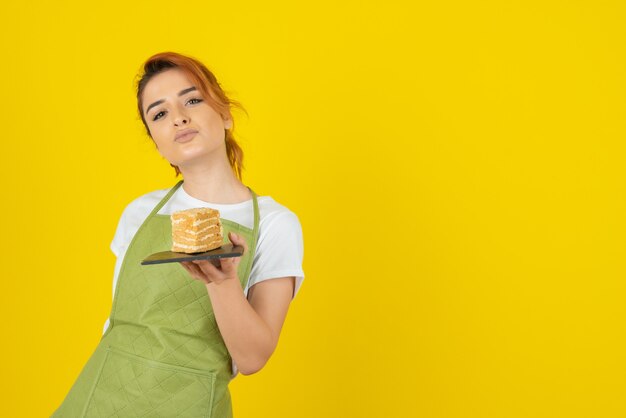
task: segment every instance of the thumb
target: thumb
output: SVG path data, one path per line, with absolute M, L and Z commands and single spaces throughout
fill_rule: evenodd
M 231 231 L 230 233 L 229 231 L 229 237 L 232 243 L 236 245 L 241 245 L 245 248 L 247 247 L 245 239 L 237 234 Z
M 235 245 L 239 245 L 244 247 L 244 250 L 242 255 L 246 253 L 247 251 L 247 245 L 246 240 L 242 237 L 238 235 L 233 232 L 230 232 L 229 235 L 231 242 Z M 234 257 L 233 260 L 234 265 L 236 266 L 240 263 L 241 259 L 241 256 L 237 257 Z

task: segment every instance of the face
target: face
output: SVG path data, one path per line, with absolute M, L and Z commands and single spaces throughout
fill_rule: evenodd
M 206 156 L 222 152 L 225 156 L 225 128 L 231 127 L 230 119 L 224 120 L 204 99 L 199 92 L 180 69 L 169 69 L 153 77 L 144 88 L 143 95 L 143 107 L 144 117 L 152 137 L 161 155 L 172 164 L 176 165 L 182 169 L 187 165 L 200 161 L 207 161 Z M 194 135 L 176 140 L 178 132 L 188 129 L 198 131 Z

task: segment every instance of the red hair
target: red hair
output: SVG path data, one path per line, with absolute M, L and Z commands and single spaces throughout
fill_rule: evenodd
M 181 69 L 197 88 L 209 105 L 225 119 L 231 119 L 232 125 L 230 129 L 225 129 L 225 137 L 227 157 L 236 176 L 242 181 L 243 157 L 243 151 L 236 141 L 233 134 L 234 122 L 231 111 L 234 106 L 246 112 L 239 102 L 229 99 L 221 87 L 213 73 L 197 59 L 174 52 L 162 52 L 154 55 L 147 59 L 143 66 L 143 74 L 139 76 L 137 84 L 137 101 L 139 114 L 150 138 L 152 138 L 143 113 L 143 90 L 152 77 L 171 68 Z M 175 177 L 179 175 L 180 171 L 178 167 L 170 163 L 176 172 Z

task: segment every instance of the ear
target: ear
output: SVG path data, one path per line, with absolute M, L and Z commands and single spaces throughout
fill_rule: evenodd
M 229 129 L 232 128 L 232 119 L 228 118 L 230 119 L 226 119 L 224 122 L 225 129 Z

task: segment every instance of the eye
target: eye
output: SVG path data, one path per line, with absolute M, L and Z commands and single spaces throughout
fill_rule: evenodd
M 157 121 L 155 120 L 160 119 L 159 115 L 162 113 L 164 113 L 164 111 L 161 111 L 154 116 L 153 121 Z M 186 102 L 189 103 L 193 101 L 194 100 L 196 100 L 198 103 L 203 101 L 202 99 L 194 98 L 191 99 Z

